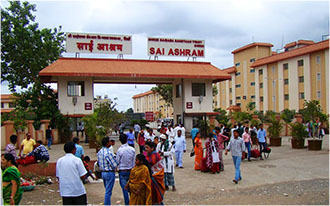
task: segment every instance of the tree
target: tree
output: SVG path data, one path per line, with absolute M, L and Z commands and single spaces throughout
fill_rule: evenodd
M 212 88 L 212 93 L 213 97 L 217 95 L 218 94 L 218 90 L 216 85 L 213 85 Z
M 320 104 L 319 101 L 315 100 L 307 101 L 305 99 L 304 104 L 304 109 L 300 110 L 299 113 L 304 117 L 302 118 L 306 121 L 311 121 L 309 120 L 315 121 L 318 117 L 319 119 L 322 113 L 322 109 Z
M 246 106 L 246 108 L 249 113 L 252 112 L 254 112 L 252 111 L 256 108 L 255 103 L 256 102 L 249 102 Z
M 281 116 L 281 120 L 282 118 L 287 124 L 291 123 L 296 113 L 296 111 L 295 110 L 291 110 L 287 108 L 283 110 L 280 115 Z
M 168 107 L 169 106 L 173 105 L 173 86 L 169 84 L 160 84 L 155 87 L 151 88 L 151 90 L 158 93 L 161 97 L 161 99 L 165 101 Z
M 217 112 L 221 114 L 216 115 L 216 119 L 220 124 L 227 125 L 229 121 L 229 118 L 227 114 L 226 110 L 220 108 L 216 108 L 215 107 L 214 112 Z
M 14 1 L 10 1 L 10 6 L 5 9 L 1 9 L 1 77 L 1 81 L 8 81 L 10 90 L 14 92 L 16 85 L 26 89 L 30 84 L 34 84 L 40 82 L 39 75 L 38 77 L 39 71 L 58 59 L 58 58 L 64 50 L 64 33 L 60 31 L 62 27 L 51 29 L 45 28 L 41 30 L 38 29 L 38 23 L 35 23 L 35 16 L 31 13 L 36 11 L 36 6 L 27 2 Z
M 130 114 L 135 112 L 134 111 L 133 108 L 128 108 L 130 109 L 127 109 L 126 113 Z
M 65 138 L 70 136 L 69 123 L 69 119 L 61 115 L 57 107 L 56 95 L 52 89 L 41 82 L 39 76 L 39 72 L 44 68 L 57 60 L 64 50 L 64 34 L 61 30 L 61 27 L 52 29 L 45 28 L 40 30 L 33 14 L 36 10 L 36 6 L 27 2 L 11 1 L 9 7 L 1 10 L 1 82 L 8 81 L 9 88 L 17 98 L 16 103 L 16 112 L 30 111 L 34 113 L 35 127 L 39 127 L 41 119 L 52 119 L 51 123 L 53 127 L 57 125 L 61 137 Z M 16 93 L 16 86 L 23 88 L 29 88 L 25 91 L 20 93 Z

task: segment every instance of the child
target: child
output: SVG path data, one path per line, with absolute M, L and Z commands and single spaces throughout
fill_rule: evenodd
M 320 127 L 319 135 L 319 139 L 323 139 L 323 138 L 325 134 L 324 128 L 322 127 Z
M 92 177 L 93 180 L 95 180 L 94 175 L 93 177 L 92 172 L 93 171 L 89 170 L 88 162 L 89 164 L 90 160 L 89 156 L 85 156 L 83 160 L 83 165 L 84 163 L 85 168 L 87 171 L 87 173 L 83 181 L 84 185 L 85 184 L 88 182 L 88 178 L 89 176 Z

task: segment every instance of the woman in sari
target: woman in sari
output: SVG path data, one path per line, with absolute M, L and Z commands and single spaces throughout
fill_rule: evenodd
M 3 168 L 2 177 L 2 190 L 3 200 L 5 205 L 18 205 L 22 198 L 22 194 L 23 192 L 20 186 L 20 177 L 21 175 L 18 169 L 17 170 L 17 165 L 15 161 L 15 157 L 11 154 L 3 154 L 1 157 L 1 167 Z
M 194 149 L 195 155 L 195 164 L 194 169 L 196 170 L 200 170 L 201 168 L 201 163 L 203 156 L 203 150 L 202 141 L 200 136 L 200 132 L 197 132 L 194 140 L 195 145 Z
M 152 204 L 155 205 L 159 204 L 163 204 L 163 197 L 165 192 L 164 177 L 164 169 L 163 162 L 159 154 L 155 151 L 156 145 L 155 143 L 151 142 L 146 142 L 145 146 L 145 150 L 147 153 L 146 159 L 149 163 L 151 167 L 152 173 L 152 180 L 151 184 L 152 196 Z
M 130 200 L 129 204 L 132 205 L 150 205 L 152 204 L 151 183 L 151 173 L 150 175 L 151 170 L 148 163 L 143 154 L 138 154 L 135 161 L 136 165 L 135 166 L 131 171 L 130 175 L 129 180 L 125 188 L 125 189 L 129 190 L 130 194 Z
M 220 161 L 219 146 L 217 140 L 214 138 L 212 133 L 211 132 L 208 136 L 208 139 L 205 144 L 206 150 L 206 155 L 207 159 L 206 164 L 207 166 L 213 174 L 218 173 L 220 173 Z

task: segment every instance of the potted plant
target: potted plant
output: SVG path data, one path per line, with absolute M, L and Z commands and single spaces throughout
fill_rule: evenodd
M 297 122 L 290 124 L 291 129 L 291 133 L 292 137 L 291 142 L 292 148 L 296 149 L 300 149 L 304 148 L 305 139 L 308 135 L 308 133 L 305 126 L 301 123 Z
M 283 123 L 282 123 L 280 118 L 275 118 L 277 117 L 273 114 L 274 115 L 269 116 L 268 120 L 269 126 L 267 130 L 268 134 L 270 138 L 270 142 L 271 146 L 281 146 L 281 139 L 280 135 L 283 128 Z
M 328 116 L 326 114 L 322 113 L 322 109 L 320 105 L 319 101 L 315 100 L 307 101 L 305 99 L 304 105 L 304 109 L 300 110 L 301 115 L 302 115 L 305 122 L 309 122 L 312 121 L 312 128 L 314 128 L 317 136 L 319 135 L 319 131 L 320 127 L 322 127 L 323 124 L 327 124 L 328 120 Z M 317 139 L 315 135 L 316 134 L 314 134 L 312 139 L 308 139 L 308 146 L 309 150 L 321 150 L 322 148 L 322 139 Z

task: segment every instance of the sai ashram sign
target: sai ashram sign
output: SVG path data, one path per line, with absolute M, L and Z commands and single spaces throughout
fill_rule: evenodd
M 173 56 L 177 57 L 181 56 L 192 57 L 205 57 L 205 53 L 204 51 L 205 47 L 205 44 L 204 40 L 188 40 L 182 39 L 164 38 L 160 38 L 148 37 L 148 55 L 151 56 Z

